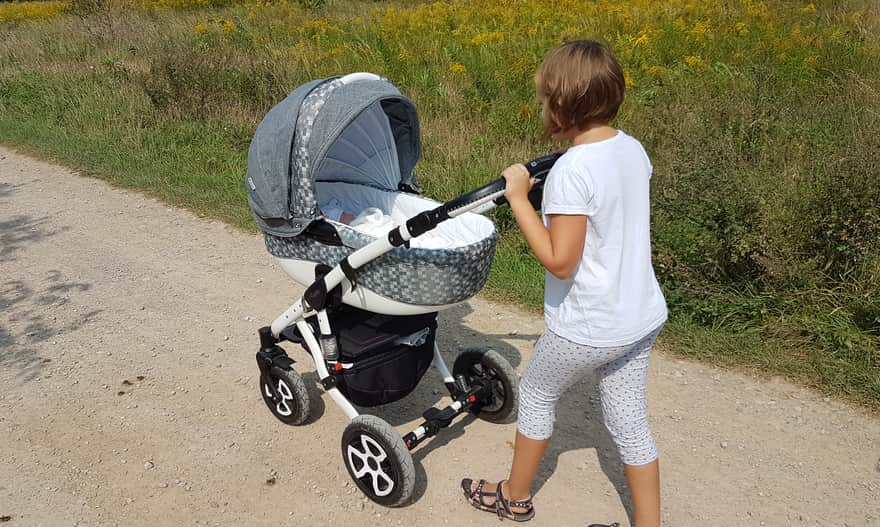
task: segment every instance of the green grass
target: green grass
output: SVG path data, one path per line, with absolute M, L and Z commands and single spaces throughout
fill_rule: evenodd
M 630 1 L 520 0 L 512 3 L 465 1 L 447 3 L 331 1 L 314 12 L 293 3 L 201 7 L 175 0 L 183 9 L 132 8 L 121 13 L 111 3 L 87 2 L 94 14 L 0 26 L 0 141 L 59 161 L 122 187 L 138 189 L 167 202 L 254 232 L 242 182 L 250 137 L 264 113 L 290 90 L 308 79 L 358 70 L 385 74 L 417 103 L 423 130 L 423 158 L 416 170 L 428 196 L 445 200 L 493 179 L 504 166 L 556 148 L 541 139 L 530 77 L 545 51 L 565 36 L 598 36 L 612 43 L 631 82 L 617 125 L 643 141 L 653 160 L 653 233 L 655 265 L 672 314 L 661 344 L 669 353 L 726 367 L 782 376 L 876 410 L 880 407 L 880 160 L 874 155 L 880 148 L 880 15 L 871 1 L 805 3 L 780 0 L 711 3 Z M 502 232 L 485 296 L 539 310 L 542 301 L 543 271 L 516 230 L 508 209 L 491 213 Z

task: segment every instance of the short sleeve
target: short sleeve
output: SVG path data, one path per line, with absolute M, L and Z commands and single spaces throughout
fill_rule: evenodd
M 591 216 L 596 213 L 596 203 L 593 183 L 587 168 L 577 167 L 577 169 L 569 164 L 553 168 L 548 175 L 544 189 L 542 204 L 542 213 L 546 215 L 550 214 L 583 215 Z
M 643 156 L 646 163 L 648 174 L 648 178 L 651 179 L 653 172 L 654 167 L 648 155 L 643 146 L 639 144 L 641 152 Z

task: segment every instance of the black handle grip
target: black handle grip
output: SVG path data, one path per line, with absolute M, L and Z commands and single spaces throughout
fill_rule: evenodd
M 559 153 L 553 153 L 530 160 L 524 164 L 531 177 L 535 179 L 529 194 L 530 200 L 534 204 L 534 195 L 539 197 L 547 175 L 554 164 L 563 155 Z M 464 194 L 446 203 L 444 208 L 448 211 L 452 211 L 496 193 L 504 190 L 507 182 L 502 177 L 474 190 Z M 507 203 L 505 196 L 501 196 L 493 201 L 497 206 Z
M 539 157 L 534 159 L 524 164 L 532 177 L 537 178 L 542 176 L 546 177 L 546 175 L 559 158 L 564 154 L 560 153 L 554 153 Z
M 539 210 L 541 205 L 543 187 L 550 170 L 562 155 L 561 153 L 554 153 L 533 159 L 524 164 L 530 175 L 534 180 L 528 195 L 529 200 L 535 210 Z M 493 201 L 498 206 L 506 204 L 507 200 L 505 196 L 501 196 Z

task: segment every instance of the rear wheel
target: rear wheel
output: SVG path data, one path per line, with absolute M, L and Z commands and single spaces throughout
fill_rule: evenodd
M 308 419 L 310 401 L 304 382 L 300 374 L 293 369 L 283 369 L 276 366 L 270 369 L 268 373 L 261 375 L 260 384 L 262 398 L 273 415 L 282 422 L 292 425 L 301 425 Z M 273 395 L 273 387 L 278 397 Z
M 405 504 L 412 496 L 415 480 L 415 471 L 412 458 L 401 437 L 393 427 L 380 418 L 370 415 L 358 415 L 347 425 L 342 437 L 342 453 L 348 472 L 360 490 L 372 500 L 384 506 L 395 507 Z
M 453 368 L 453 376 L 464 375 L 470 385 L 481 383 L 490 383 L 492 390 L 491 395 L 476 408 L 476 414 L 481 418 L 490 422 L 498 423 L 507 421 L 516 414 L 518 391 L 518 377 L 514 369 L 506 359 L 494 350 L 483 348 L 472 348 L 464 351 L 456 358 Z

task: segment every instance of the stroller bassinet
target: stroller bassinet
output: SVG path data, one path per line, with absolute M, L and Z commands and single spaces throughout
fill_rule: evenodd
M 275 417 L 288 424 L 301 425 L 309 418 L 309 393 L 280 342 L 299 343 L 312 358 L 322 386 L 350 419 L 342 437 L 342 452 L 348 472 L 360 490 L 380 505 L 403 505 L 413 493 L 415 471 L 409 450 L 451 424 L 455 417 L 468 410 L 489 421 L 505 421 L 516 412 L 517 375 L 505 358 L 490 349 L 469 349 L 458 355 L 450 372 L 436 343 L 437 312 L 472 297 L 486 282 L 497 238 L 494 224 L 478 213 L 504 203 L 502 179 L 441 204 L 419 196 L 412 172 L 419 155 L 419 125 L 414 107 L 394 86 L 378 76 L 363 73 L 310 82 L 298 88 L 269 112 L 257 129 L 249 152 L 246 182 L 249 203 L 268 250 L 289 275 L 307 287 L 303 295 L 270 325 L 260 328 L 260 348 L 257 354 L 262 398 Z M 375 406 L 397 400 L 412 392 L 432 361 L 437 368 L 453 402 L 443 409 L 428 408 L 422 424 L 403 436 L 381 418 L 360 414 L 354 406 Z M 380 232 L 365 232 L 325 212 L 333 206 L 354 213 L 373 206 L 391 219 Z M 539 187 L 555 158 L 550 156 L 526 164 Z
M 267 250 L 294 279 L 306 285 L 314 281 L 316 264 L 332 266 L 376 238 L 324 215 L 331 200 L 355 214 L 369 207 L 376 207 L 398 224 L 419 213 L 436 208 L 440 204 L 416 195 L 413 168 L 420 155 L 418 118 L 412 104 L 389 82 L 366 75 L 356 75 L 305 84 L 272 109 L 258 128 L 249 153 L 247 182 L 249 203 L 264 234 Z M 436 311 L 470 298 L 482 288 L 490 270 L 497 234 L 493 223 L 479 214 L 467 213 L 439 226 L 431 235 L 437 244 L 396 248 L 357 270 L 356 286 L 346 293 L 342 301 L 367 310 L 389 314 L 412 314 Z

